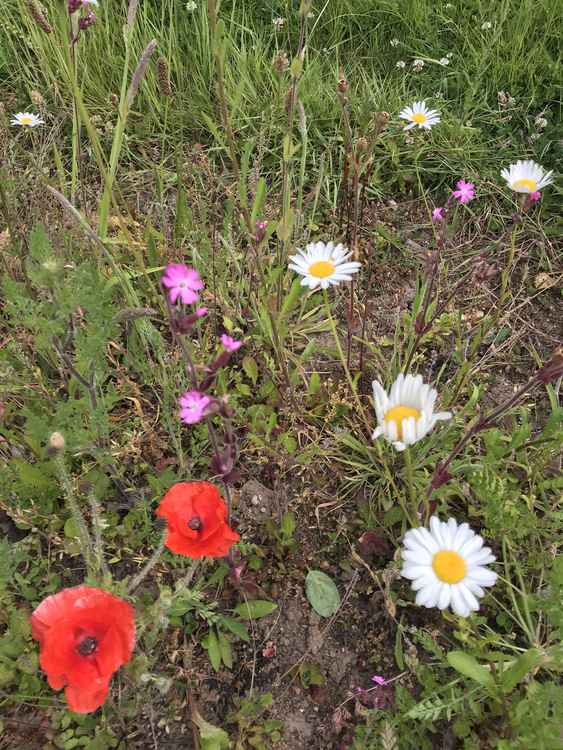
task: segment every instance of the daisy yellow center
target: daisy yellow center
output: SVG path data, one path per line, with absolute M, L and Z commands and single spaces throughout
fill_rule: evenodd
M 421 412 L 415 408 L 408 406 L 399 405 L 392 408 L 385 413 L 384 419 L 387 423 L 392 421 L 396 422 L 398 438 L 402 440 L 402 421 L 411 417 L 414 417 L 416 421 L 421 416 Z
M 512 186 L 515 191 L 519 189 L 524 188 L 528 190 L 528 192 L 535 192 L 537 185 L 537 181 L 532 179 L 524 178 L 514 182 Z
M 309 268 L 309 274 L 317 278 L 325 278 L 330 276 L 334 273 L 335 269 L 335 264 L 331 261 L 325 260 L 321 260 L 313 263 Z
M 428 117 L 424 114 L 419 112 L 420 113 L 414 113 L 412 116 L 412 121 L 418 124 L 422 124 L 426 122 L 427 118 Z
M 443 550 L 438 552 L 433 556 L 432 563 L 432 567 L 439 580 L 445 583 L 451 584 L 455 584 L 463 580 L 466 574 L 466 565 L 465 561 L 457 552 L 448 550 Z
M 32 118 L 28 116 L 25 116 L 20 118 L 20 123 L 24 125 L 29 125 L 33 122 L 33 118 Z

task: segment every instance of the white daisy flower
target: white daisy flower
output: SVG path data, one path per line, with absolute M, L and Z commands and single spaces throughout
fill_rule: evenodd
M 513 191 L 527 194 L 539 191 L 548 185 L 553 182 L 553 171 L 546 172 L 540 165 L 531 160 L 522 161 L 518 160 L 515 164 L 511 164 L 508 169 L 501 170 L 501 175 Z
M 404 60 L 400 60 L 396 62 L 396 67 L 399 69 L 403 69 L 406 67 L 406 63 Z
M 408 120 L 409 124 L 403 130 L 409 130 L 417 126 L 424 129 L 431 129 L 431 127 L 440 122 L 440 116 L 438 111 L 434 110 L 428 109 L 424 101 L 414 102 L 412 106 L 405 107 L 398 116 L 402 119 Z
M 449 65 L 450 61 L 450 58 L 448 57 L 444 57 L 439 60 L 440 65 L 445 66 Z
M 446 522 L 442 522 L 434 515 L 430 520 L 430 530 L 422 527 L 409 530 L 404 537 L 402 555 L 404 562 L 401 574 L 412 581 L 412 589 L 417 592 L 415 602 L 427 608 L 437 607 L 442 610 L 450 606 L 455 614 L 464 617 L 479 609 L 478 599 L 485 594 L 484 588 L 495 585 L 497 577 L 496 573 L 488 569 L 486 565 L 495 561 L 495 556 L 491 554 L 491 549 L 483 546 L 484 542 L 483 538 L 470 529 L 467 523 L 458 524 L 452 517 Z
M 290 257 L 289 268 L 295 271 L 303 277 L 300 285 L 307 286 L 312 290 L 318 287 L 325 289 L 332 285 L 337 285 L 343 281 L 350 281 L 353 275 L 358 272 L 361 266 L 359 262 L 348 260 L 352 254 L 340 243 L 336 245 L 332 242 L 326 244 L 321 241 L 307 244 L 305 251 L 299 250 L 297 254 Z
M 42 124 L 44 124 L 44 120 L 32 113 L 25 112 L 21 112 L 14 115 L 10 123 L 12 125 L 28 127 L 32 128 Z
M 392 47 L 396 47 L 398 46 L 400 42 L 399 39 L 395 38 L 393 38 L 392 40 L 391 38 L 390 44 Z
M 420 72 L 423 68 L 425 64 L 424 60 L 420 59 L 415 59 L 412 64 L 412 66 L 415 71 L 416 72 Z
M 419 441 L 432 430 L 438 421 L 449 420 L 452 416 L 451 412 L 439 412 L 434 415 L 434 407 L 437 397 L 437 391 L 429 385 L 423 383 L 422 376 L 404 375 L 400 374 L 395 381 L 388 395 L 378 381 L 372 382 L 377 421 L 378 425 L 372 436 L 373 440 L 383 435 L 398 451 L 403 451 L 406 447 Z

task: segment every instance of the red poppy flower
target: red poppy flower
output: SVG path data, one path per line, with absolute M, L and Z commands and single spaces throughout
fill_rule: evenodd
M 167 524 L 166 546 L 172 551 L 192 558 L 211 557 L 221 557 L 226 555 L 233 543 L 240 539 L 239 535 L 230 528 L 226 521 L 228 512 L 227 507 L 216 487 L 207 482 L 184 482 L 175 484 L 165 495 L 156 512 L 157 516 L 166 518 Z
M 40 644 L 40 666 L 47 675 L 49 685 L 56 690 L 66 686 L 65 693 L 70 709 L 80 713 L 87 713 L 95 710 L 103 704 L 108 694 L 109 683 L 114 672 L 131 658 L 135 640 L 134 610 L 128 603 L 115 596 L 97 588 L 82 585 L 63 590 L 44 599 L 31 615 L 32 635 Z

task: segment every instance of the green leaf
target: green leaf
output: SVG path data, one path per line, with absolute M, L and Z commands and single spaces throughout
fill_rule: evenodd
M 212 666 L 215 671 L 218 671 L 221 665 L 221 653 L 217 636 L 213 630 L 210 630 L 209 632 L 202 641 L 202 645 L 206 648 Z
M 452 651 L 447 654 L 447 660 L 450 665 L 461 674 L 474 680 L 483 686 L 489 688 L 495 688 L 494 680 L 489 670 L 479 664 L 474 657 L 462 651 Z
M 501 682 L 503 690 L 508 693 L 512 691 L 524 678 L 532 670 L 539 664 L 542 658 L 542 654 L 538 649 L 530 648 L 519 657 L 507 670 L 502 673 Z
M 230 643 L 224 634 L 219 630 L 217 634 L 218 640 L 218 644 L 221 658 L 226 667 L 231 669 L 233 665 L 232 655 L 232 651 Z
M 79 530 L 77 525 L 73 517 L 69 517 L 64 525 L 64 533 L 67 538 L 79 538 Z
M 234 610 L 237 615 L 243 619 L 259 619 L 272 613 L 277 607 L 276 603 L 264 600 L 253 600 L 239 604 Z
M 321 571 L 315 570 L 310 570 L 307 576 L 305 583 L 307 597 L 311 605 L 317 614 L 323 617 L 328 617 L 335 613 L 339 608 L 341 599 L 337 587 L 333 581 L 328 575 Z
M 321 379 L 319 373 L 315 371 L 311 375 L 307 392 L 307 395 L 312 396 L 316 395 L 319 390 L 321 386 Z
M 198 728 L 200 737 L 201 750 L 228 750 L 230 743 L 229 738 L 226 732 L 220 728 L 215 726 L 204 720 L 195 708 L 192 713 L 192 720 Z
M 250 639 L 247 627 L 241 622 L 232 618 L 222 617 L 221 621 L 221 625 L 228 629 L 232 633 L 243 640 L 249 643 Z
M 248 378 L 252 381 L 253 385 L 255 385 L 257 381 L 258 377 L 258 366 L 254 358 L 248 356 L 243 357 L 242 365 L 243 369 Z

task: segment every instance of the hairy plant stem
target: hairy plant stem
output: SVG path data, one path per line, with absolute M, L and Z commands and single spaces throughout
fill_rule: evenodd
M 127 589 L 127 592 L 130 596 L 154 567 L 160 558 L 164 550 L 167 531 L 165 529 L 162 534 L 159 544 L 143 568 L 133 579 L 130 583 Z
M 94 491 L 89 491 L 88 496 L 91 513 L 95 544 L 95 556 L 98 569 L 107 580 L 111 575 L 105 559 L 102 532 L 103 529 L 101 508 Z
M 68 472 L 65 461 L 63 450 L 57 450 L 54 456 L 54 461 L 58 476 L 63 489 L 67 506 L 76 525 L 81 547 L 81 553 L 83 557 L 88 574 L 89 575 L 93 573 L 95 568 L 94 557 L 94 549 L 91 537 L 84 517 L 76 499 L 71 478 Z

